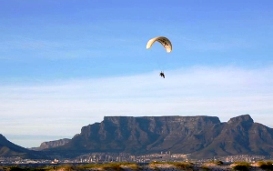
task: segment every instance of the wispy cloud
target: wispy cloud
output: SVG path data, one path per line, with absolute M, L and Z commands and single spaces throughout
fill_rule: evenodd
M 5 135 L 52 135 L 61 138 L 71 136 L 80 132 L 80 128 L 85 125 L 101 121 L 104 116 L 115 115 L 145 116 L 150 115 L 209 115 L 218 116 L 222 121 L 226 121 L 230 118 L 242 114 L 249 113 L 256 122 L 260 122 L 273 127 L 271 120 L 273 111 L 273 80 L 270 79 L 273 71 L 273 67 L 269 67 L 260 69 L 246 69 L 231 67 L 220 67 L 216 68 L 202 67 L 195 67 L 191 68 L 166 71 L 166 79 L 159 78 L 157 71 L 141 75 L 137 75 L 122 77 L 116 77 L 58 81 L 39 84 L 30 83 L 27 85 L 6 85 L 0 87 L 0 114 L 1 118 L 0 125 L 1 133 Z M 25 140 L 23 146 L 34 146 Z
M 84 39 L 78 40 L 73 39 L 57 40 L 53 40 L 55 41 L 39 38 L 40 39 L 35 38 L 31 38 L 19 36 L 14 36 L 4 40 L 0 42 L 0 46 L 1 58 L 10 59 L 22 59 L 20 58 L 29 59 L 51 59 L 49 60 L 58 59 L 69 59 L 78 58 L 93 57 L 97 57 L 101 55 L 101 51 L 97 50 L 97 45 L 99 42 Z M 102 48 L 102 42 L 101 45 Z
M 177 36 L 173 36 L 175 39 L 177 44 L 179 44 L 186 49 L 190 50 L 207 51 L 224 51 L 240 49 L 247 49 L 252 47 L 255 45 L 251 44 L 254 42 L 249 42 L 248 40 L 241 38 L 231 37 L 233 38 L 222 37 L 224 38 L 219 38 L 215 36 L 209 38 L 199 37 L 198 38 L 194 37 Z

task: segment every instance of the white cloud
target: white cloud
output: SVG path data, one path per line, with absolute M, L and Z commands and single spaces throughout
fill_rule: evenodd
M 37 39 L 19 36 L 11 36 L 11 37 L 1 42 L 0 43 L 0 52 L 3 54 L 0 58 L 5 59 L 22 59 L 20 58 L 29 59 L 37 58 L 54 60 L 67 59 L 83 58 L 90 57 L 96 57 L 101 56 L 101 51 L 94 48 L 98 44 L 97 41 L 84 39 L 78 40 L 73 39 L 57 40 L 52 41 L 52 40 L 41 39 Z M 24 54 L 23 56 L 22 58 L 22 54 Z
M 211 36 L 213 37 L 208 37 L 206 38 L 203 36 L 198 35 L 198 37 L 194 37 L 197 35 L 195 35 L 191 37 L 177 34 L 173 34 L 172 37 L 172 42 L 176 44 L 178 44 L 182 47 L 188 50 L 191 50 L 205 52 L 210 51 L 214 52 L 219 51 L 226 51 L 240 49 L 248 49 L 253 47 L 254 45 L 253 43 L 246 39 L 241 37 L 235 38 L 237 37 L 221 37 L 221 38 L 217 35 Z
M 0 125 L 0 130 L 3 135 L 37 135 L 53 136 L 62 138 L 67 137 L 72 137 L 74 134 L 79 133 L 82 126 L 102 121 L 104 116 L 117 115 L 144 116 L 151 115 L 180 115 L 184 116 L 191 115 L 205 115 L 218 116 L 221 121 L 226 121 L 232 117 L 247 113 L 251 115 L 255 121 L 273 127 L 271 122 L 273 110 L 273 80 L 270 79 L 273 72 L 273 67 L 269 67 L 262 69 L 243 69 L 232 67 L 221 67 L 217 68 L 199 67 L 192 67 L 194 68 L 166 71 L 166 79 L 159 78 L 158 72 L 123 77 L 96 78 L 81 80 L 72 80 L 49 82 L 43 84 L 13 85 L 0 87 L 0 114 L 1 118 Z M 11 136 L 10 140 L 25 146 L 37 146 L 40 144 L 31 144 L 31 141 L 16 138 L 12 139 L 15 136 Z M 49 139 L 40 138 L 41 142 Z M 36 138 L 34 142 L 39 142 Z

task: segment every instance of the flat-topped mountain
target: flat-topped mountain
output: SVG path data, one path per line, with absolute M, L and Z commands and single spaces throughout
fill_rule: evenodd
M 231 118 L 228 122 L 220 122 L 219 117 L 209 116 L 178 116 L 144 117 L 126 117 L 122 116 L 110 117 L 105 117 L 101 123 L 95 123 L 82 127 L 81 133 L 76 135 L 71 139 L 64 139 L 42 143 L 38 149 L 39 151 L 30 150 L 17 145 L 7 140 L 4 136 L 0 134 L 0 157 L 42 158 L 54 158 L 58 157 L 73 158 L 83 154 L 94 153 L 128 153 L 135 155 L 166 152 L 175 153 L 190 154 L 190 158 L 206 158 L 245 154 L 252 155 L 262 155 L 266 156 L 273 155 L 273 129 L 259 123 L 255 123 L 249 115 L 243 115 Z
M 81 129 L 81 133 L 74 136 L 69 142 L 62 146 L 48 149 L 48 151 L 56 153 L 64 154 L 68 157 L 74 157 L 81 154 L 95 152 L 121 152 L 137 154 L 159 153 L 162 151 L 169 151 L 172 153 L 178 153 L 191 154 L 195 158 L 207 158 L 215 156 L 219 156 L 243 154 L 273 155 L 273 129 L 258 123 L 254 123 L 253 119 L 248 115 L 242 115 L 230 119 L 228 122 L 220 122 L 219 117 L 205 116 L 173 116 L 151 117 L 105 117 L 101 123 L 96 123 L 85 126 Z

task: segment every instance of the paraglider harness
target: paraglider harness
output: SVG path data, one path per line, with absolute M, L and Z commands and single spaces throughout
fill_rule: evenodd
M 165 74 L 161 71 L 160 74 L 161 77 L 165 78 Z

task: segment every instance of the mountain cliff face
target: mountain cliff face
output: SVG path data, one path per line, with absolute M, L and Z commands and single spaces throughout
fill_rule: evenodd
M 40 143 L 42 144 L 38 147 L 35 147 L 32 148 L 30 149 L 38 151 L 43 150 L 53 148 L 65 145 L 66 144 L 69 142 L 70 142 L 71 139 L 65 138 L 62 139 L 51 141 Z
M 169 117 L 105 117 L 101 123 L 86 126 L 82 128 L 81 133 L 73 138 L 70 143 L 66 144 L 63 148 L 72 149 L 76 150 L 77 149 L 92 151 L 109 152 L 126 152 L 135 154 L 150 153 L 167 150 L 179 153 L 187 153 L 201 149 L 204 146 L 212 140 L 209 137 L 219 134 L 219 131 L 214 128 L 222 125 L 217 117 L 200 116 L 196 117 L 187 117 L 171 116 Z M 194 140 L 197 143 L 193 143 Z
M 142 154 L 166 152 L 176 153 L 191 154 L 191 158 L 207 158 L 224 156 L 229 155 L 247 154 L 260 155 L 273 155 L 273 129 L 258 123 L 255 123 L 249 115 L 242 115 L 230 119 L 228 122 L 221 123 L 218 117 L 204 116 L 174 116 L 152 117 L 105 117 L 102 122 L 89 125 L 82 127 L 81 133 L 76 135 L 71 139 L 64 139 L 42 143 L 40 147 L 44 151 L 35 151 L 24 148 L 14 144 L 7 140 L 4 136 L 0 134 L 0 156 L 3 157 L 42 158 L 48 158 L 47 156 L 54 158 L 59 157 L 72 158 L 83 154 L 95 152 L 119 153 L 123 152 L 137 155 Z
M 169 151 L 172 153 L 182 153 L 187 154 L 191 153 L 194 158 L 204 158 L 216 156 L 234 155 L 241 154 L 273 155 L 273 129 L 258 123 L 254 123 L 252 118 L 248 115 L 244 115 L 232 118 L 227 123 L 221 123 L 218 117 L 204 116 L 175 116 L 153 117 L 105 117 L 101 123 L 97 123 L 83 127 L 80 134 L 74 136 L 70 142 L 61 147 L 49 149 L 53 151 L 64 151 L 69 152 L 74 155 L 90 152 L 125 152 L 135 154 L 160 153 L 162 151 Z
M 200 157 L 211 156 L 221 156 L 228 155 L 245 154 L 268 155 L 273 155 L 273 129 L 258 123 L 254 123 L 252 118 L 248 115 L 244 115 L 232 118 L 226 123 L 224 123 L 220 133 L 217 137 L 214 138 L 213 142 L 203 149 L 194 153 L 196 155 Z

